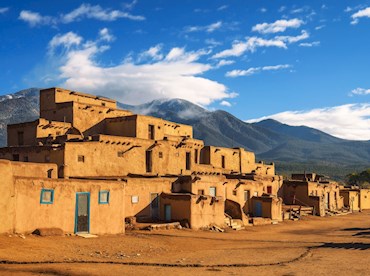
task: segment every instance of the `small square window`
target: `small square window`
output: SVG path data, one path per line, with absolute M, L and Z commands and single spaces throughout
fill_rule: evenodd
M 42 189 L 41 192 L 40 199 L 40 203 L 43 204 L 53 204 L 54 198 L 54 190 L 50 189 Z
M 100 191 L 99 194 L 99 204 L 109 204 L 109 191 Z
M 139 202 L 139 196 L 135 195 L 131 197 L 131 202 L 135 204 Z
M 78 155 L 78 162 L 84 162 L 85 160 L 85 156 L 83 155 Z
M 159 152 L 159 158 L 163 158 L 163 152 Z
M 233 195 L 236 196 L 237 194 L 237 190 L 233 190 Z
M 122 151 L 118 151 L 117 154 L 118 157 L 123 157 L 124 156 L 124 152 Z

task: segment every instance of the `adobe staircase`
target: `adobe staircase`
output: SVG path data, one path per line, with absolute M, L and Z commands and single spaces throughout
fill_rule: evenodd
M 232 217 L 225 213 L 225 218 L 224 220 L 226 225 L 232 229 L 237 231 L 238 230 L 246 229 L 245 228 L 243 222 L 241 219 L 233 219 Z

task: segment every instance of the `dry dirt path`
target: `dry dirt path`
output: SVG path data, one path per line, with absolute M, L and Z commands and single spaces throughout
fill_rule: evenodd
M 343 216 L 322 218 L 316 217 L 309 217 L 297 222 L 286 222 L 276 225 L 250 227 L 243 231 L 222 233 L 185 230 L 173 230 L 148 232 L 144 231 L 129 232 L 125 235 L 103 236 L 93 239 L 85 239 L 78 237 L 46 237 L 28 236 L 24 239 L 17 236 L 0 236 L 0 275 L 152 275 L 181 275 L 185 274 L 210 275 L 215 273 L 222 275 L 332 275 L 338 273 L 346 275 L 370 275 L 370 211 Z

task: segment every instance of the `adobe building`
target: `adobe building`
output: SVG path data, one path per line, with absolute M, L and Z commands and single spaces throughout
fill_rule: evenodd
M 66 232 L 124 233 L 124 218 L 135 217 L 139 221 L 187 221 L 191 228 L 198 229 L 213 224 L 222 226 L 226 214 L 245 223 L 254 217 L 264 217 L 280 221 L 282 200 L 279 196 L 283 179 L 275 174 L 274 164 L 256 163 L 254 154 L 243 149 L 205 146 L 203 141 L 193 138 L 193 130 L 191 126 L 180 124 L 149 116 L 138 115 L 126 110 L 117 109 L 116 101 L 105 98 L 59 88 L 40 90 L 40 117 L 37 121 L 8 125 L 8 146 L 0 149 L 0 158 L 12 161 L 1 161 L 0 170 L 9 171 L 9 176 L 1 187 L 9 192 L 11 204 L 3 210 L 9 220 L 16 222 L 5 227 L 0 232 L 14 231 L 29 232 L 39 227 L 57 227 Z M 22 166 L 22 171 L 11 173 L 17 166 Z M 21 217 L 32 217 L 25 225 Z M 41 201 L 47 196 L 47 204 Z
M 308 174 L 304 173 L 305 174 L 292 174 L 291 179 L 283 181 L 283 200 L 285 205 L 296 205 L 313 207 L 313 213 L 320 216 L 324 216 L 328 212 L 334 212 L 343 208 L 343 198 L 340 193 L 340 187 L 338 183 L 331 181 L 320 175 L 313 173 Z
M 341 187 L 340 191 L 340 195 L 343 197 L 344 203 L 344 207 L 348 208 L 351 211 L 359 211 L 366 210 L 370 209 L 370 189 L 362 189 L 358 187 Z

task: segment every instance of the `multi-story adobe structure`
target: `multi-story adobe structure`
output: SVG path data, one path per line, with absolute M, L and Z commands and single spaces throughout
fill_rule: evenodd
M 130 111 L 118 109 L 115 101 L 105 98 L 58 88 L 40 90 L 40 117 L 37 121 L 8 125 L 8 146 L 0 149 L 0 158 L 13 161 L 2 161 L 0 168 L 8 178 L 0 188 L 9 197 L 0 209 L 6 215 L 8 223 L 4 225 L 0 232 L 13 231 L 24 232 L 31 231 L 38 227 L 58 227 L 67 232 L 118 233 L 124 232 L 124 218 L 133 216 L 142 221 L 162 221 L 185 220 L 195 229 L 211 224 L 224 225 L 224 213 L 248 223 L 249 217 L 265 217 L 280 221 L 282 200 L 278 196 L 283 179 L 275 174 L 274 164 L 255 163 L 255 154 L 240 148 L 227 148 L 204 145 L 203 141 L 193 138 L 192 127 L 148 116 L 134 114 Z

